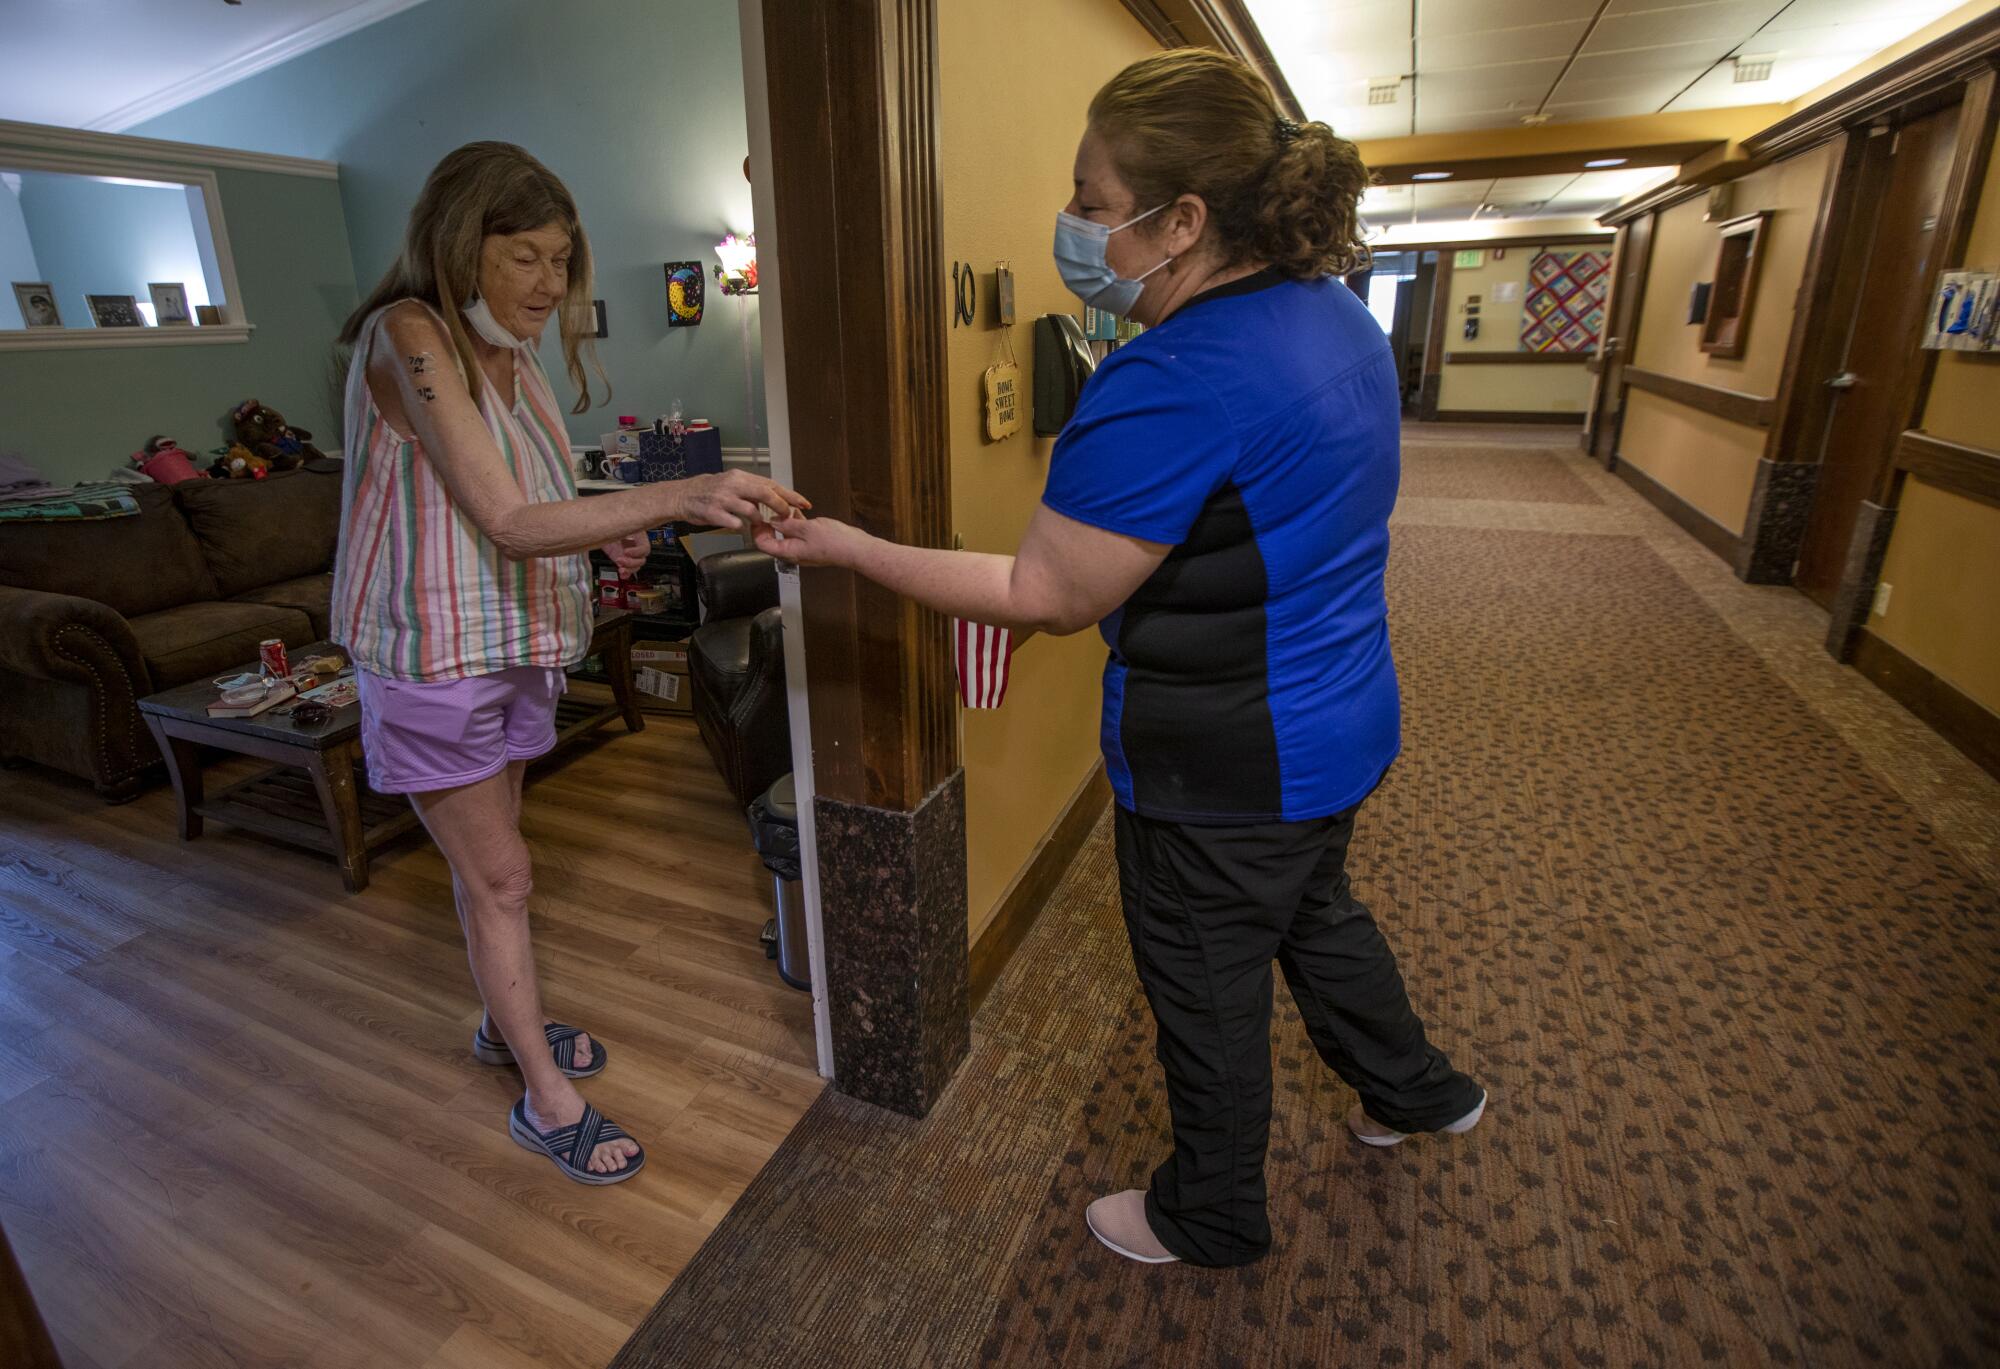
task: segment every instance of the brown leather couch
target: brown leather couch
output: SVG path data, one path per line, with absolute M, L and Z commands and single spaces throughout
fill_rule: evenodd
M 746 806 L 792 768 L 782 626 L 776 562 L 761 551 L 743 550 L 710 554 L 697 564 L 704 623 L 691 636 L 689 658 L 695 719 L 703 739 L 738 804 Z
M 135 705 L 139 697 L 188 682 L 217 676 L 256 660 L 260 640 L 279 637 L 291 648 L 326 638 L 340 503 L 340 461 L 318 461 L 259 481 L 187 481 L 174 486 L 138 485 L 139 515 L 99 521 L 0 524 L 0 760 L 38 762 L 91 781 L 106 798 L 121 802 L 138 794 L 160 755 Z

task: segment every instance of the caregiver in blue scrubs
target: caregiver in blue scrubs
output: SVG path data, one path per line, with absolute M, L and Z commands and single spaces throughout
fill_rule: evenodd
M 1063 635 L 1098 624 L 1108 645 L 1101 741 L 1115 796 L 1122 901 L 1138 975 L 1153 1010 L 1175 1141 L 1147 1189 L 1106 1195 L 1085 1213 L 1093 1235 L 1129 1259 L 1225 1266 L 1256 1261 L 1271 1245 L 1264 1172 L 1271 1104 L 1272 962 L 1282 970 L 1321 1058 L 1360 1094 L 1347 1123 L 1358 1142 L 1388 1147 L 1417 1132 L 1466 1132 L 1481 1118 L 1486 1093 L 1427 1040 L 1386 942 L 1344 872 L 1357 812 L 1399 752 L 1399 706 L 1383 583 L 1400 468 L 1397 370 L 1381 328 L 1338 276 L 1361 257 L 1358 205 L 1367 177 L 1354 147 L 1323 125 L 1286 119 L 1265 82 L 1239 59 L 1184 49 L 1147 57 L 1115 77 L 1093 100 L 1054 246 L 1062 278 L 1083 301 L 1148 326 L 1098 368 L 1056 444 L 1044 496 L 1014 557 L 903 547 L 827 518 L 795 519 L 757 534 L 763 549 L 796 562 L 847 567 L 946 615 Z

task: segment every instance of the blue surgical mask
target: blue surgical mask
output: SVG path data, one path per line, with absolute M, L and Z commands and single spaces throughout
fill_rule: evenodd
M 1058 213 L 1053 255 L 1064 283 L 1085 304 L 1123 318 L 1128 316 L 1140 297 L 1145 279 L 1174 260 L 1170 256 L 1134 280 L 1121 277 L 1109 266 L 1106 256 L 1109 237 L 1167 208 L 1164 203 L 1117 226 L 1109 226 L 1065 212 Z

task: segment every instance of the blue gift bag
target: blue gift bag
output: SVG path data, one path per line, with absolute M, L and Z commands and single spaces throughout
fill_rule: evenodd
M 669 431 L 643 430 L 638 434 L 640 479 L 647 482 L 685 478 L 689 476 L 720 473 L 723 469 L 722 447 L 720 429 L 710 427 L 686 430 L 677 435 Z

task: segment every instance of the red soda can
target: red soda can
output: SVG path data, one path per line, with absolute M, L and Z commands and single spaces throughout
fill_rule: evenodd
M 260 667 L 267 678 L 275 680 L 288 679 L 291 673 L 285 646 L 281 639 L 266 639 L 259 643 Z

